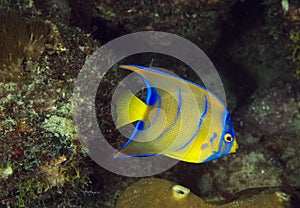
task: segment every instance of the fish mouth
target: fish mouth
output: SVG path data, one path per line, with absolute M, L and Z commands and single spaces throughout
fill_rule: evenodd
M 234 142 L 231 152 L 231 153 L 235 153 L 239 147 L 238 143 L 236 142 Z

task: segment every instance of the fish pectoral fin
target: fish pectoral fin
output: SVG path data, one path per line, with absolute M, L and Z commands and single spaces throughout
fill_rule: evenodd
M 146 114 L 148 110 L 148 106 L 142 101 L 128 90 L 121 95 L 119 97 L 116 104 L 117 118 L 116 123 L 116 127 L 119 128 L 133 122 L 144 119 Z

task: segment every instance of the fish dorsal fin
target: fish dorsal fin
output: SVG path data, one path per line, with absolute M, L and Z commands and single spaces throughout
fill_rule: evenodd
M 128 90 L 125 91 L 120 95 L 117 101 L 116 106 L 117 116 L 116 127 L 119 128 L 128 124 L 139 120 L 143 120 L 148 110 L 148 106 L 142 101 Z

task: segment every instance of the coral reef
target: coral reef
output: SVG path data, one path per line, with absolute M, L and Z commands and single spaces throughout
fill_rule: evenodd
M 47 1 L 39 0 L 35 0 L 34 2 L 34 6 L 41 12 L 43 13 L 41 14 L 49 20 L 55 23 L 65 23 L 63 24 L 68 25 L 70 24 L 71 14 L 70 2 L 66 0 L 53 0 Z
M 69 28 L 64 25 L 42 20 L 37 17 L 31 17 L 25 18 L 26 14 L 19 12 L 7 13 L 1 13 L 1 24 L 7 24 L 1 28 L 1 60 L 0 105 L 1 112 L 0 119 L 0 195 L 1 207 L 71 207 L 80 204 L 84 204 L 83 200 L 91 196 L 86 196 L 89 190 L 90 178 L 92 164 L 78 141 L 71 118 L 71 104 L 72 84 L 85 59 L 86 55 L 90 53 L 98 46 L 97 42 L 91 39 L 89 35 L 76 28 Z M 4 18 L 12 17 L 10 27 Z M 26 76 L 26 81 L 22 80 L 23 75 Z
M 290 204 L 290 196 L 276 189 L 264 190 L 252 190 L 251 194 L 249 192 L 240 193 L 239 197 L 232 202 L 221 205 L 216 205 L 208 203 L 192 193 L 191 193 L 189 189 L 166 180 L 155 178 L 148 178 L 144 179 L 141 179 L 127 188 L 120 196 L 116 204 L 115 208 L 168 208 L 178 207 L 199 208 L 229 208 L 233 207 L 240 208 L 255 208 L 266 207 L 279 208 L 288 207 Z
M 299 68 L 300 62 L 300 51 L 299 53 L 300 47 L 300 29 L 296 31 L 290 31 L 290 38 L 292 42 L 291 47 L 292 53 L 290 57 L 291 59 L 294 63 L 296 67 L 295 68 L 295 74 L 298 80 L 299 78 L 300 80 L 300 66 Z M 299 15 L 300 17 L 300 14 Z
M 291 133 L 287 133 L 285 134 L 277 134 L 271 136 L 265 141 L 265 145 L 269 155 L 273 158 L 276 158 L 278 163 L 280 163 L 284 171 L 282 174 L 282 178 L 284 182 L 284 185 L 289 185 L 292 187 L 300 187 L 300 177 L 299 173 L 300 165 L 299 159 L 300 155 L 299 151 L 294 150 L 300 148 L 299 138 L 300 138 L 299 134 Z M 299 122 L 298 127 L 299 129 Z
M 212 0 L 136 1 L 94 0 L 90 1 L 76 0 L 48 1 L 0 0 L 0 90 L 0 207 L 95 207 L 112 208 L 121 192 L 128 187 L 118 200 L 117 207 L 156 207 L 161 201 L 167 207 L 173 207 L 179 204 L 186 207 L 264 207 L 281 207 L 289 205 L 289 196 L 294 199 L 295 208 L 299 203 L 299 159 L 299 88 L 300 61 L 299 54 L 300 32 L 299 28 L 300 16 L 298 0 L 223 0 Z M 128 186 L 139 179 L 128 178 L 111 173 L 91 162 L 78 140 L 71 117 L 72 109 L 70 102 L 74 81 L 87 55 L 91 54 L 99 45 L 123 34 L 144 30 L 157 30 L 175 33 L 189 39 L 201 47 L 213 61 L 224 82 L 228 102 L 240 146 L 236 154 L 205 164 L 193 164 L 181 163 L 157 176 L 173 181 L 184 186 L 160 179 L 143 179 L 136 184 Z M 110 102 L 114 87 L 120 80 L 120 72 L 111 69 L 105 76 L 99 86 L 97 97 L 95 101 L 100 128 L 114 147 L 122 146 L 122 142 L 110 119 Z M 174 69 L 179 75 L 192 80 L 195 76 L 179 61 L 174 63 L 159 54 L 153 55 L 148 53 L 126 59 L 133 63 L 144 65 L 152 63 Z M 233 200 L 232 202 L 224 204 L 223 200 Z M 284 192 L 279 188 L 269 187 L 280 187 L 287 188 Z
M 285 15 L 289 22 L 288 22 L 290 27 L 289 32 L 289 38 L 291 42 L 290 41 L 289 47 L 290 45 L 291 54 L 289 57 L 292 61 L 294 64 L 295 70 L 295 74 L 298 80 L 300 77 L 300 52 L 299 54 L 300 46 L 300 6 L 299 2 L 295 1 L 286 1 L 290 3 L 288 3 L 288 9 L 285 14 Z
M 283 173 L 281 166 L 275 164 L 274 158 L 267 160 L 265 155 L 259 152 L 244 151 L 240 152 L 238 156 L 234 156 L 230 158 L 225 158 L 212 164 L 205 164 L 202 168 L 204 169 L 198 177 L 197 184 L 197 189 L 202 196 L 210 200 L 213 200 L 217 198 L 222 199 L 227 199 L 234 196 L 238 192 L 242 191 L 248 188 L 276 187 L 281 185 L 281 177 Z M 215 193 L 216 188 L 218 190 L 218 194 Z M 226 176 L 226 180 L 224 180 L 224 176 Z
M 133 207 L 140 208 L 151 208 L 149 207 L 157 208 L 180 207 L 180 206 L 184 207 L 195 208 L 201 207 L 214 208 L 214 205 L 210 205 L 193 194 L 189 189 L 166 180 L 151 178 L 146 179 L 142 179 L 128 187 L 121 195 L 118 200 L 116 204 L 116 208 L 129 208 Z
M 232 5 L 238 1 L 234 0 L 218 1 L 219 0 L 199 1 L 196 2 L 187 0 L 179 1 L 127 1 L 125 2 L 112 0 L 106 1 L 97 0 L 92 1 L 88 4 L 84 4 L 82 0 L 77 0 L 72 3 L 72 8 L 77 9 L 81 4 L 81 11 L 82 15 L 85 20 L 91 20 L 90 25 L 79 23 L 83 20 L 78 20 L 78 14 L 74 13 L 73 18 L 77 20 L 82 28 L 93 28 L 93 34 L 102 41 L 106 42 L 117 36 L 131 32 L 146 30 L 156 30 L 174 33 L 195 40 L 204 48 L 208 50 L 213 48 L 217 43 L 222 31 L 220 19 L 228 13 Z
M 293 121 L 292 120 L 298 111 L 297 97 L 299 86 L 298 81 L 292 76 L 283 76 L 280 78 L 272 81 L 266 88 L 262 88 L 258 90 L 247 100 L 247 104 L 240 107 L 235 114 L 236 118 L 236 127 L 240 133 L 244 132 L 248 132 L 255 136 L 262 135 L 269 135 L 283 131 L 283 128 Z

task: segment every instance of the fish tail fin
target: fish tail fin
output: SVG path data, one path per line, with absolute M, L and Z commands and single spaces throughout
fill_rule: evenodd
M 140 120 L 144 120 L 145 116 L 148 111 L 148 106 L 142 101 L 137 97 L 129 91 L 126 91 L 120 95 L 117 101 L 116 106 L 117 116 L 116 127 L 119 128 L 133 122 Z

